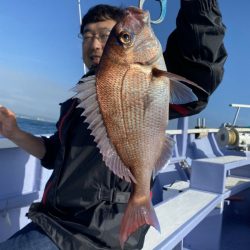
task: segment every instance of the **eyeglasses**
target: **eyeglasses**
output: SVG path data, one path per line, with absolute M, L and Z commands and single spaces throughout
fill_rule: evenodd
M 88 43 L 92 42 L 95 37 L 100 43 L 105 44 L 107 41 L 109 37 L 111 30 L 107 29 L 104 30 L 100 32 L 92 33 L 94 32 L 87 31 L 82 34 L 80 34 L 77 36 L 83 40 L 83 43 Z

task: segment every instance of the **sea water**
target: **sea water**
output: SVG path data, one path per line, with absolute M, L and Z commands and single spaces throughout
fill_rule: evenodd
M 56 128 L 55 122 L 46 121 L 42 120 L 35 119 L 23 118 L 17 117 L 17 122 L 19 127 L 23 130 L 30 133 L 35 135 L 48 134 L 52 134 L 55 132 Z

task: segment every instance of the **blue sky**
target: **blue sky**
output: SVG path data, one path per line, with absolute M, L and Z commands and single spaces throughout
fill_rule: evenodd
M 47 118 L 51 120 L 57 120 L 59 113 L 59 103 L 72 95 L 71 89 L 83 74 L 83 66 L 81 56 L 81 42 L 77 36 L 79 32 L 79 20 L 77 0 L 45 0 L 41 1 L 35 0 L 1 0 L 0 5 L 0 103 L 7 106 L 17 113 L 27 115 Z M 212 127 L 219 127 L 222 122 L 233 122 L 235 109 L 229 107 L 230 103 L 250 104 L 249 92 L 250 78 L 249 70 L 250 62 L 250 34 L 249 30 L 250 24 L 250 0 L 235 1 L 231 0 L 218 0 L 223 17 L 223 21 L 227 28 L 225 43 L 229 56 L 225 66 L 225 75 L 222 83 L 211 97 L 209 104 L 203 112 L 189 119 L 192 127 L 197 117 L 205 117 L 207 126 Z M 167 15 L 163 23 L 153 26 L 156 34 L 164 47 L 168 36 L 175 27 L 175 20 L 179 7 L 179 0 L 168 0 L 168 6 Z M 123 1 L 113 0 L 107 1 L 81 0 L 82 11 L 83 15 L 89 7 L 98 3 L 102 3 L 130 5 L 137 5 L 139 1 L 129 0 Z M 146 0 L 145 8 L 149 8 L 153 17 L 157 16 L 159 10 L 157 1 L 151 0 Z M 239 124 L 250 124 L 250 109 L 240 111 Z

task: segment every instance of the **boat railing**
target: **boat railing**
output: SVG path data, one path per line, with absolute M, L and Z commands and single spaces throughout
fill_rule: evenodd
M 213 129 L 207 129 L 205 134 L 203 129 L 189 130 L 186 117 L 179 121 L 179 125 L 177 131 L 166 131 L 173 137 L 176 142 L 173 156 L 168 166 L 161 171 L 155 180 L 153 195 L 153 200 L 158 218 L 161 226 L 161 233 L 158 233 L 154 228 L 150 228 L 146 236 L 144 247 L 143 249 L 184 249 L 184 246 L 191 245 L 190 249 L 202 249 L 204 248 L 193 246 L 201 241 L 196 239 L 195 240 L 192 232 L 198 228 L 202 232 L 199 225 L 204 225 L 210 216 L 213 215 L 213 226 L 218 231 L 221 227 L 221 218 L 224 200 L 231 195 L 249 187 L 249 176 L 245 176 L 249 172 L 249 169 L 242 172 L 240 171 L 234 176 L 234 169 L 240 169 L 245 164 L 249 164 L 247 156 L 236 158 L 225 157 L 216 145 L 216 141 L 213 135 L 219 130 Z M 28 220 L 25 215 L 31 202 L 41 199 L 42 193 L 46 182 L 50 176 L 51 171 L 41 168 L 40 161 L 26 153 L 8 140 L 0 137 L 0 166 L 1 170 L 0 191 L 0 241 L 4 240 L 12 234 L 27 224 Z M 210 249 L 217 249 L 218 241 L 212 241 L 205 244 L 210 244 Z M 215 187 L 222 186 L 221 191 L 214 189 L 206 189 L 211 186 Z M 213 176 L 219 176 L 213 184 Z M 210 180 L 205 182 L 206 178 Z M 204 180 L 199 182 L 199 179 Z M 185 171 L 186 168 L 189 172 Z
M 250 159 L 246 157 L 236 156 L 221 156 L 221 157 L 198 159 L 192 162 L 192 168 L 190 182 L 180 182 L 180 185 L 176 184 L 174 188 L 171 184 L 165 188 L 166 192 L 171 192 L 170 195 L 166 195 L 167 199 L 154 207 L 160 223 L 161 233 L 157 232 L 154 228 L 150 227 L 145 239 L 143 250 L 159 249 L 172 249 L 176 250 L 189 249 L 204 249 L 204 245 L 207 249 L 220 250 L 220 233 L 217 229 L 221 229 L 221 218 L 225 199 L 242 191 L 250 187 Z M 207 233 L 201 224 L 207 223 L 209 216 L 213 218 L 212 223 L 208 226 L 216 229 L 215 232 L 209 232 L 210 236 L 212 235 L 213 241 L 202 242 L 191 232 L 199 226 L 200 235 Z M 242 167 L 248 167 L 248 176 L 231 175 L 230 171 Z M 206 230 L 209 228 L 206 225 Z
M 176 250 L 189 249 L 204 249 L 204 245 L 207 249 L 220 250 L 220 232 L 222 229 L 222 217 L 225 200 L 231 196 L 236 194 L 250 187 L 250 158 L 246 155 L 238 157 L 237 152 L 230 152 L 237 155 L 223 155 L 216 142 L 215 135 L 219 129 L 212 129 L 204 136 L 204 129 L 187 130 L 187 118 L 180 121 L 183 129 L 172 134 L 177 142 L 179 150 L 176 154 L 176 158 L 171 160 L 165 171 L 172 176 L 174 169 L 179 169 L 175 167 L 185 161 L 190 169 L 190 177 L 186 181 L 178 180 L 163 187 L 163 194 L 164 200 L 155 206 L 156 211 L 161 227 L 161 232 L 160 234 L 151 226 L 146 236 L 143 250 L 156 249 L 172 249 Z M 190 156 L 187 148 L 193 145 L 197 151 L 203 151 L 195 156 L 189 161 Z M 207 235 L 207 230 L 213 228 L 208 239 L 202 235 Z M 209 152 L 208 143 L 213 150 Z M 164 178 L 168 178 L 162 169 Z M 171 165 L 176 166 L 172 169 Z M 209 133 L 211 135 L 208 141 Z M 203 144 L 207 144 L 203 148 Z M 160 182 L 156 180 L 156 183 Z

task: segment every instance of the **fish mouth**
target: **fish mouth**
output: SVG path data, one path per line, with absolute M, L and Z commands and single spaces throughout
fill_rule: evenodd
M 136 19 L 149 24 L 150 20 L 150 15 L 148 11 L 145 11 L 139 8 L 132 6 L 131 6 L 125 9 L 125 16 L 130 16 L 128 15 L 136 17 Z
M 115 33 L 118 35 L 123 31 L 125 30 L 129 32 L 135 34 L 133 35 L 138 35 L 141 31 L 145 25 L 151 26 L 150 25 L 150 16 L 148 11 L 144 11 L 136 7 L 132 6 L 125 9 L 124 10 L 123 14 L 122 21 L 117 24 L 115 29 Z
M 134 14 L 143 14 L 146 12 L 141 9 L 134 6 L 130 6 L 125 9 L 125 14 L 133 13 Z

